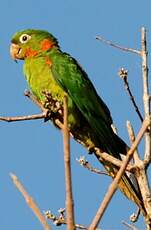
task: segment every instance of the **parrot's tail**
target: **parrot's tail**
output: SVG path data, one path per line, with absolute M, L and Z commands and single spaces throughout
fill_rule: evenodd
M 94 153 L 97 158 L 99 162 L 103 164 L 109 175 L 114 179 L 119 169 L 118 167 L 109 162 L 104 160 L 105 159 L 101 159 L 101 152 L 106 152 L 112 156 L 120 160 L 126 155 L 129 149 L 127 145 L 121 138 L 116 135 L 110 127 L 103 126 L 104 130 L 101 128 L 94 132 L 90 131 L 92 127 L 88 126 L 84 126 L 81 128 L 80 126 L 80 133 L 78 128 L 71 131 L 72 136 L 77 141 L 88 149 L 90 153 Z M 132 173 L 125 172 L 120 181 L 118 185 L 119 189 L 123 192 L 126 197 L 134 202 L 140 209 L 145 218 L 147 217 L 146 211 L 143 202 L 142 196 L 135 175 Z
M 133 173 L 125 172 L 125 173 L 122 177 L 118 185 L 119 189 L 123 192 L 126 197 L 136 203 L 143 215 L 146 219 L 147 213 L 144 206 L 142 197 L 137 180 L 134 174 Z M 117 156 L 116 152 L 120 153 L 120 155 L 119 159 L 124 159 L 127 152 L 128 152 L 129 148 L 123 140 L 115 134 L 114 139 L 114 143 L 112 141 L 112 143 L 113 145 L 109 148 L 107 152 L 111 155 L 113 156 Z M 107 171 L 112 178 L 115 178 L 116 175 L 119 169 L 119 168 L 112 164 L 108 162 L 101 161 Z M 100 160 L 100 158 L 97 153 L 97 149 L 95 153 L 95 154 L 98 159 Z M 116 147 L 115 144 L 113 144 L 116 143 Z M 112 152 L 111 150 L 112 148 Z

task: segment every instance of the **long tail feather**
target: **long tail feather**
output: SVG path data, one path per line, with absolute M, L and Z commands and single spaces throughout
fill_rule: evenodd
M 122 177 L 118 185 L 119 188 L 126 197 L 136 203 L 139 208 L 144 216 L 145 218 L 147 214 L 144 206 L 142 196 L 138 185 L 137 180 L 134 174 L 125 172 L 125 173 Z M 124 158 L 129 148 L 123 140 L 116 135 L 113 137 L 115 137 L 114 140 L 116 140 L 116 144 L 118 151 L 119 155 L 119 159 L 122 158 L 120 159 Z M 114 165 L 108 162 L 103 162 L 101 161 L 111 177 L 114 179 L 119 169 Z M 117 156 L 117 152 L 113 151 L 112 147 L 111 146 L 109 153 L 110 154 L 114 156 Z M 100 156 L 99 158 L 97 152 L 95 154 L 98 159 L 100 160 Z M 122 157 L 121 158 L 120 153 L 124 156 Z M 114 144 L 113 146 L 115 146 Z M 112 152 L 111 150 L 112 148 Z

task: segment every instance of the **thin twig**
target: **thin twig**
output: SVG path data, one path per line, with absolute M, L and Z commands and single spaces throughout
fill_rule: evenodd
M 145 119 L 143 123 L 141 128 L 136 138 L 136 139 L 132 145 L 125 158 L 122 165 L 119 170 L 116 176 L 113 181 L 109 187 L 107 192 L 96 214 L 96 215 L 93 220 L 88 229 L 90 230 L 94 230 L 98 225 L 109 203 L 116 190 L 118 186 L 118 184 L 121 178 L 124 173 L 127 166 L 127 165 L 131 159 L 133 155 L 133 154 L 142 138 L 146 130 L 150 124 L 150 119 Z
M 41 103 L 29 90 L 25 90 L 24 93 L 24 95 L 28 98 L 36 105 L 44 112 L 46 110 Z
M 22 116 L 8 117 L 0 117 L 1 122 L 2 121 L 11 122 L 19 121 L 32 120 L 33 120 L 45 118 L 47 117 L 47 115 L 44 111 L 43 113 L 31 115 Z
M 99 169 L 92 167 L 88 161 L 86 160 L 84 156 L 82 156 L 78 159 L 76 159 L 79 164 L 85 168 L 91 171 L 92 172 L 93 172 L 100 175 L 105 175 L 109 176 L 109 174 L 107 172 L 99 170 Z
M 140 167 L 139 167 L 142 161 L 141 160 L 138 153 L 138 150 L 137 147 L 133 154 L 134 164 L 134 170 L 135 168 L 133 176 L 131 176 L 131 180 L 132 180 L 135 187 L 139 190 L 141 194 L 142 189 L 140 189 L 140 183 L 142 180 L 142 178 L 140 176 Z M 126 122 L 128 132 L 131 145 L 133 144 L 135 140 L 135 136 L 133 128 L 130 122 L 131 121 L 127 121 L 127 124 Z M 137 214 L 134 214 L 130 216 L 131 223 L 132 222 L 136 222 L 138 219 L 140 214 L 140 210 L 139 208 Z
M 133 225 L 126 223 L 128 222 L 122 221 L 123 224 L 127 227 L 132 230 L 139 230 L 134 226 Z
M 27 204 L 32 210 L 39 220 L 43 226 L 45 230 L 51 230 L 50 226 L 47 223 L 45 218 L 38 207 L 34 200 L 33 201 L 32 197 L 30 197 L 25 189 L 21 183 L 16 176 L 17 175 L 15 175 L 11 173 L 10 176 L 13 182 L 17 188 L 21 193 L 25 199 L 25 200 Z
M 133 95 L 130 88 L 127 78 L 122 79 L 124 80 L 125 87 L 130 97 L 130 101 L 131 100 L 133 105 L 135 109 L 137 114 L 138 114 L 138 118 L 139 117 L 141 122 L 143 122 L 144 118 L 143 120 L 143 116 L 142 116 L 140 111 L 136 103 Z
M 96 36 L 96 39 L 105 43 L 115 48 L 119 49 L 123 51 L 130 52 L 134 53 L 138 55 L 141 55 L 141 52 L 138 50 L 130 48 L 128 48 L 117 45 L 110 41 L 105 39 L 104 38 L 100 36 Z
M 134 131 L 130 122 L 131 121 L 127 121 L 127 124 L 126 122 L 128 132 L 131 145 L 132 145 L 135 140 L 135 136 Z M 135 164 L 136 166 L 137 164 L 137 163 L 140 159 L 140 157 L 139 157 L 137 149 L 136 149 L 133 155 L 134 160 Z
M 120 77 L 124 82 L 125 88 L 127 91 L 131 101 L 136 111 L 137 114 L 140 119 L 142 123 L 144 119 L 143 120 L 143 116 L 142 116 L 140 111 L 137 105 L 131 90 L 129 85 L 128 78 L 128 71 L 123 68 L 121 68 L 118 73 Z
M 30 115 L 21 116 L 9 117 L 2 117 L 1 115 L 0 120 L 0 121 L 11 122 L 21 121 L 28 120 L 33 120 L 46 118 L 46 119 L 48 118 L 49 120 L 48 114 L 48 110 L 44 108 L 44 107 L 36 98 L 30 91 L 26 90 L 24 93 L 25 97 L 26 96 L 35 104 L 41 109 L 42 113 L 38 114 Z M 63 125 L 60 121 L 59 119 L 55 119 L 54 121 L 57 126 L 61 129 L 63 129 Z
M 143 87 L 143 94 L 144 110 L 145 118 L 149 117 L 150 113 L 150 100 L 149 91 L 148 74 L 148 55 L 147 46 L 146 35 L 146 31 L 144 27 L 142 27 L 141 32 L 141 38 L 142 48 L 141 52 L 142 62 L 142 69 Z M 150 163 L 151 161 L 151 130 L 145 133 L 145 151 L 144 160 L 146 163 L 146 165 Z
M 72 191 L 72 185 L 71 172 L 70 155 L 70 136 L 68 128 L 68 107 L 67 102 L 68 104 L 67 98 L 65 95 L 64 100 L 64 126 L 63 131 L 64 149 L 64 156 L 65 172 L 65 176 L 66 194 L 66 204 L 67 222 L 67 228 L 68 230 L 72 230 L 75 229 L 74 218 L 74 205 Z
M 123 163 L 124 162 L 112 156 L 105 152 L 101 152 L 99 148 L 95 148 L 95 153 L 97 156 L 98 157 L 99 157 L 100 162 L 104 161 L 104 160 L 109 162 L 110 163 L 111 163 L 116 166 L 120 168 Z M 126 171 L 131 172 L 134 170 L 134 165 L 130 163 L 129 163 L 126 168 Z
M 41 109 L 42 113 L 30 115 L 21 116 L 9 117 L 2 117 L 1 115 L 0 119 L 1 121 L 12 122 L 18 121 L 31 120 L 46 118 L 47 118 L 47 113 L 48 115 L 47 111 L 42 105 L 30 91 L 26 90 L 25 89 L 24 95 L 27 97 L 35 104 Z

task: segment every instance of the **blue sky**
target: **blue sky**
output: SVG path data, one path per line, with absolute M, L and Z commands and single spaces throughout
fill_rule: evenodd
M 6 116 L 32 114 L 39 112 L 38 108 L 24 97 L 23 93 L 27 86 L 22 73 L 22 62 L 16 63 L 12 61 L 9 55 L 9 48 L 11 37 L 16 31 L 28 28 L 34 28 L 45 29 L 49 31 L 57 37 L 63 50 L 69 53 L 79 61 L 88 74 L 101 96 L 105 101 L 110 109 L 115 123 L 118 129 L 119 134 L 124 140 L 128 142 L 127 132 L 125 126 L 126 120 L 131 120 L 137 133 L 140 127 L 140 123 L 123 87 L 123 85 L 117 74 L 120 67 L 126 67 L 129 71 L 129 80 L 136 98 L 141 109 L 143 109 L 142 104 L 142 87 L 140 58 L 133 54 L 125 53 L 101 43 L 95 39 L 95 35 L 101 35 L 119 44 L 129 47 L 140 48 L 140 27 L 145 26 L 148 31 L 148 43 L 150 52 L 150 30 L 151 18 L 150 14 L 151 2 L 148 0 L 141 1 L 131 0 L 123 1 L 95 0 L 91 1 L 81 0 L 72 1 L 68 0 L 47 0 L 43 1 L 35 0 L 27 0 L 24 2 L 18 0 L 10 1 L 6 0 L 1 3 L 0 16 L 1 31 L 0 36 L 1 73 L 0 96 L 0 114 Z M 39 120 L 14 123 L 0 123 L 0 143 L 1 147 L 0 174 L 0 201 L 1 205 L 0 224 L 0 229 L 32 229 L 41 230 L 42 227 L 10 180 L 9 173 L 13 172 L 18 176 L 25 186 L 30 194 L 37 202 L 41 210 L 51 209 L 55 214 L 60 207 L 65 207 L 64 179 L 62 138 L 61 133 L 50 124 Z M 71 142 L 72 161 L 73 187 L 75 202 L 75 210 L 76 222 L 86 225 L 90 223 L 112 179 L 102 176 L 95 175 L 80 167 L 76 162 L 76 158 L 84 154 L 94 166 L 102 168 L 97 162 L 94 156 L 87 156 L 87 151 L 73 141 Z M 125 229 L 121 222 L 122 220 L 128 221 L 129 216 L 136 210 L 135 206 L 117 191 L 108 208 L 104 216 L 100 225 L 101 229 Z M 136 224 L 139 228 L 143 228 L 143 223 L 141 218 L 140 221 Z M 57 229 L 54 225 L 52 229 Z M 62 230 L 66 227 L 60 227 Z

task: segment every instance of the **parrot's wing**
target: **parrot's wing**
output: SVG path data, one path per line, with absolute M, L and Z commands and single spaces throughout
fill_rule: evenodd
M 112 148 L 112 152 L 118 150 L 117 149 L 114 137 L 115 137 L 111 129 L 112 117 L 111 119 L 110 111 L 102 100 L 98 95 L 94 87 L 89 79 L 87 75 L 77 62 L 76 60 L 72 58 L 66 53 L 61 53 L 55 57 L 54 61 L 52 60 L 53 63 L 51 67 L 52 72 L 53 76 L 59 85 L 67 92 L 90 125 L 94 133 L 99 137 L 105 148 L 105 151 L 111 152 L 111 148 L 114 146 L 114 150 Z M 113 153 L 118 154 L 119 153 Z
M 71 58 L 68 54 L 64 53 L 63 53 L 57 57 L 57 62 L 53 63 L 52 68 L 52 72 L 55 79 L 62 88 L 68 93 L 79 109 L 89 122 L 92 122 L 93 118 L 92 116 L 103 119 L 108 125 L 112 125 L 112 120 L 109 109 L 108 109 L 106 105 L 103 101 L 98 95 L 95 89 L 84 70 L 80 66 L 75 59 Z

